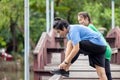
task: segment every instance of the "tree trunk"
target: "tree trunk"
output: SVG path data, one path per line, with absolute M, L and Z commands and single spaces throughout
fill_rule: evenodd
M 17 52 L 18 51 L 18 47 L 17 43 L 15 30 L 16 29 L 15 25 L 16 26 L 15 22 L 11 22 L 10 26 L 10 30 L 12 37 L 12 41 L 9 43 L 13 43 L 11 44 L 12 46 L 11 47 L 13 48 L 10 48 L 14 50 L 13 51 Z
M 34 50 L 35 46 L 35 45 L 31 38 L 30 39 L 30 44 Z M 24 29 L 21 27 L 17 27 L 20 32 L 24 35 Z

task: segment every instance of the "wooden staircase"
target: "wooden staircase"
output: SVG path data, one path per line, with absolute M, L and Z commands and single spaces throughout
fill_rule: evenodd
M 66 47 L 65 43 L 66 45 L 66 40 L 64 38 L 56 37 L 57 35 L 52 31 L 51 30 L 51 34 L 48 35 L 47 33 L 43 33 L 33 53 L 34 53 L 34 80 L 98 80 L 98 77 L 96 72 L 95 69 L 89 66 L 88 57 L 83 55 L 79 56 L 78 60 L 70 67 L 70 77 L 64 77 L 60 75 L 52 75 L 50 72 L 51 70 L 56 69 L 59 64 L 64 60 L 64 48 Z M 120 80 L 120 65 L 116 64 L 111 64 L 111 71 L 113 80 Z M 112 46 L 114 44 L 115 38 L 107 38 L 108 42 L 111 42 Z M 119 53 L 119 51 L 117 52 L 115 52 L 115 54 Z
M 61 77 L 63 78 L 60 80 L 98 80 L 98 77 L 95 69 L 89 66 L 88 57 L 89 56 L 80 55 L 78 59 L 70 68 L 70 77 L 69 78 L 65 77 Z M 111 65 L 111 72 L 113 80 L 120 80 L 120 65 L 112 64 Z M 53 61 L 52 63 L 47 65 L 46 67 L 45 65 L 45 70 L 49 70 L 48 71 L 50 70 L 57 69 L 58 64 L 59 66 L 60 60 L 56 62 L 55 60 L 59 58 L 59 55 L 56 54 L 56 59 L 54 56 Z M 44 78 L 43 78 L 43 80 L 49 80 Z

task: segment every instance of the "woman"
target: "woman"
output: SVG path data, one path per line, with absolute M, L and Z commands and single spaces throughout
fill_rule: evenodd
M 109 45 L 106 41 L 103 36 L 95 27 L 91 22 L 91 19 L 88 13 L 86 12 L 79 12 L 78 15 L 78 20 L 79 24 L 81 24 L 87 26 L 94 31 L 100 34 L 101 34 L 102 37 L 105 42 L 106 42 L 107 46 L 105 54 L 105 69 L 108 80 L 112 80 L 110 69 L 110 60 L 112 51 Z

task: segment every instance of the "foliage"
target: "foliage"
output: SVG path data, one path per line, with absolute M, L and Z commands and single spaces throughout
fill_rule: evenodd
M 43 31 L 45 31 L 46 23 L 46 17 L 45 10 L 46 12 L 45 8 L 46 10 L 45 5 L 46 7 L 45 3 L 46 5 L 45 0 L 30 0 L 30 36 L 34 41 L 36 44 Z
M 72 0 L 66 1 L 68 0 L 62 0 L 62 2 L 59 2 L 59 7 L 66 7 L 70 9 L 69 10 L 65 10 L 61 11 L 60 10 L 56 10 L 56 8 L 55 8 L 55 12 L 60 13 L 55 16 L 59 16 L 62 17 L 66 19 L 71 23 L 69 24 L 73 24 L 78 23 L 77 20 L 77 13 L 83 11 L 88 12 L 90 15 L 92 19 L 92 22 L 97 28 L 102 27 L 106 28 L 108 32 L 111 28 L 111 15 L 112 17 L 111 11 L 112 13 L 111 6 L 111 0 Z M 115 20 L 116 26 L 120 26 L 120 15 L 119 17 L 120 11 L 120 5 L 117 3 L 120 3 L 120 0 L 115 0 Z M 58 6 L 55 5 L 55 7 L 58 7 Z
M 0 46 L 1 47 L 5 47 L 6 46 L 6 42 L 4 41 L 3 37 L 0 37 L 0 43 L 1 41 Z
M 9 43 L 13 40 L 13 34 L 12 34 L 14 31 L 18 40 L 19 38 L 19 35 L 21 35 L 17 29 L 15 28 L 21 25 L 23 25 L 23 13 L 24 15 L 23 11 L 24 13 L 23 9 L 24 11 L 23 6 L 24 5 L 23 0 L 1 0 L 0 3 L 0 19 L 1 17 L 0 26 L 0 37 L 4 39 L 3 40 L 2 42 L 0 40 L 0 44 L 1 42 L 2 44 L 4 40 L 5 44 L 5 45 L 2 45 L 0 46 L 2 47 L 6 47 L 4 46 Z M 14 29 L 11 29 L 12 27 L 13 24 L 15 27 Z M 18 41 L 19 44 L 19 39 Z
M 78 23 L 77 18 L 77 16 L 78 12 L 83 11 L 85 11 L 89 13 L 92 18 L 92 21 L 94 25 L 98 28 L 101 27 L 105 27 L 107 30 L 108 32 L 111 28 L 111 7 L 111 0 L 54 0 L 55 8 L 54 6 L 55 17 L 61 17 L 68 20 L 71 23 L 69 24 L 74 24 Z M 24 0 L 0 0 L 0 37 L 0 48 L 3 47 L 7 46 L 8 43 L 12 41 L 16 41 L 16 43 L 18 46 L 18 51 L 19 51 L 23 50 L 24 40 L 24 33 L 22 33 L 19 29 L 19 28 L 24 30 Z M 40 37 L 42 32 L 45 31 L 46 25 L 46 0 L 30 0 L 30 37 L 33 41 L 36 44 L 38 41 L 39 37 Z M 120 26 L 120 4 L 119 6 L 120 0 L 115 0 L 115 22 L 116 26 Z M 11 29 L 14 29 L 14 34 Z M 15 39 L 17 40 L 13 40 L 13 38 Z
M 116 8 L 115 11 L 115 22 L 116 26 L 120 26 L 120 7 L 118 8 Z

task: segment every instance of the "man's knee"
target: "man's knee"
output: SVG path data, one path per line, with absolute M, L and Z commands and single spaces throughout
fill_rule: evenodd
M 105 70 L 104 68 L 96 65 L 95 64 L 96 70 L 99 76 L 103 76 L 106 75 Z

